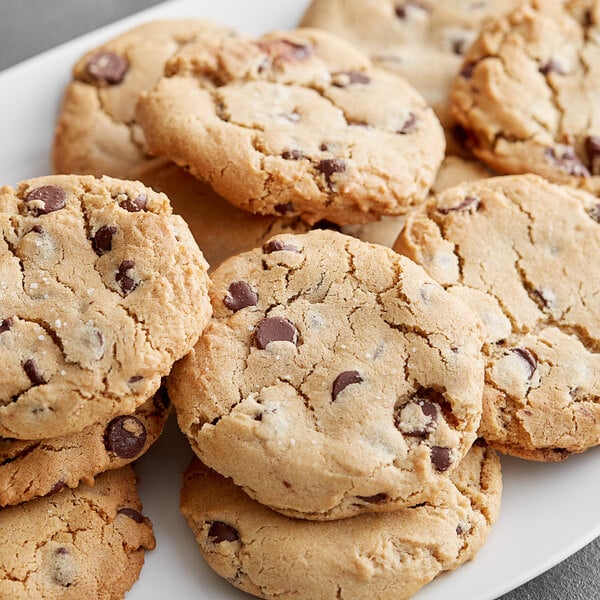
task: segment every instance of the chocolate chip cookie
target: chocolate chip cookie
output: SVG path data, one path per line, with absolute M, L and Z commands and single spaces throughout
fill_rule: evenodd
M 337 37 L 317 30 L 300 30 L 273 33 L 257 39 L 231 37 L 214 43 L 188 44 L 166 64 L 166 76 L 138 103 L 137 118 L 143 129 L 151 152 L 164 155 L 211 184 L 218 193 L 238 207 L 253 213 L 301 217 L 310 223 L 324 219 L 340 224 L 371 221 L 383 214 L 401 214 L 425 198 L 443 158 L 445 141 L 438 120 L 419 94 L 400 78 L 375 68 L 367 57 Z
M 176 365 L 167 383 L 181 426 L 202 461 L 244 488 L 253 498 L 287 515 L 313 519 L 335 519 L 359 513 L 389 511 L 430 499 L 440 483 L 455 468 L 474 441 L 480 418 L 483 369 L 480 326 L 473 312 L 429 278 L 419 266 L 387 249 L 324 229 L 301 235 L 279 235 L 255 250 L 230 259 L 213 272 L 211 294 L 215 317 L 192 352 Z
M 186 42 L 233 34 L 225 28 L 202 20 L 185 19 L 152 22 L 139 25 L 97 48 L 89 51 L 78 61 L 73 70 L 74 81 L 67 87 L 56 128 L 53 150 L 54 172 L 69 174 L 73 173 L 124 177 L 130 169 L 151 159 L 146 152 L 143 133 L 135 120 L 135 107 L 140 94 L 152 88 L 163 73 L 165 63 Z
M 420 264 L 445 288 L 471 306 L 479 315 L 488 335 L 484 350 L 486 362 L 486 379 L 481 433 L 492 446 L 510 454 L 536 460 L 555 461 L 600 443 L 600 353 L 600 297 L 597 278 L 592 271 L 600 258 L 600 206 L 596 197 L 570 187 L 554 185 L 537 176 L 524 175 L 469 182 L 445 191 L 425 213 L 410 216 L 395 248 Z
M 536 173 L 556 182 L 584 188 L 596 194 L 600 192 L 600 30 L 600 3 L 596 0 L 542 0 L 528 2 L 512 13 L 489 24 L 467 54 L 451 95 L 456 116 L 468 133 L 466 140 L 473 152 L 500 173 Z
M 164 193 L 168 196 L 175 212 L 184 218 L 210 266 L 213 269 L 220 265 L 225 259 L 260 245 L 275 234 L 282 233 L 304 233 L 309 227 L 298 217 L 279 217 L 263 215 L 254 215 L 235 207 L 214 192 L 208 184 L 200 181 L 173 163 L 163 158 L 157 158 L 130 172 L 128 178 L 142 181 L 147 186 Z
M 192 348 L 210 316 L 207 265 L 184 221 L 173 214 L 167 198 L 138 183 L 79 176 L 49 176 L 23 182 L 16 188 L 0 188 L 0 341 L 0 437 L 38 441 L 77 432 L 94 423 L 121 414 L 129 414 L 154 394 L 173 363 Z
M 316 600 L 335 600 L 341 598 L 376 598 L 380 600 L 405 600 L 443 571 L 450 570 L 473 558 L 483 544 L 492 525 L 498 516 L 501 492 L 500 462 L 494 451 L 484 445 L 475 445 L 451 476 L 441 482 L 438 498 L 388 514 L 365 514 L 341 521 L 325 522 L 309 522 L 285 517 L 252 500 L 231 482 L 205 467 L 195 458 L 186 472 L 181 501 L 182 511 L 195 535 L 204 558 L 216 572 L 237 587 L 259 598 L 276 599 L 308 598 Z
M 0 510 L 0 598 L 14 600 L 75 600 L 98 598 L 109 600 L 121 600 L 138 578 L 144 562 L 144 551 L 156 547 L 150 521 L 141 514 L 141 503 L 137 493 L 135 476 L 130 466 L 120 470 L 108 472 L 98 477 L 93 488 L 83 485 L 74 490 L 64 490 L 48 498 L 42 498 Z

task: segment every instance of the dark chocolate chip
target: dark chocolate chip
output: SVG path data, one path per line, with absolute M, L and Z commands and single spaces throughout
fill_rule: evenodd
M 594 136 L 588 136 L 585 140 L 585 149 L 587 156 L 589 168 L 592 174 L 596 175 L 600 175 L 600 137 Z
M 171 402 L 166 388 L 163 384 L 156 393 L 153 398 L 153 403 L 156 409 L 161 412 L 165 412 L 170 408 Z
M 10 330 L 13 324 L 13 322 L 12 318 L 7 318 L 0 322 L 0 334 L 6 332 Z
M 102 226 L 97 230 L 92 239 L 92 246 L 96 254 L 100 256 L 112 250 L 112 238 L 117 232 L 117 228 L 113 226 Z
M 239 534 L 237 530 L 230 526 L 220 521 L 216 521 L 211 524 L 208 532 L 208 536 L 216 544 L 224 542 L 233 542 L 239 540 Z
M 298 253 L 301 251 L 296 247 L 290 244 L 286 244 L 282 240 L 276 239 L 268 241 L 263 247 L 263 253 L 268 254 L 280 251 L 288 251 Z
M 320 151 L 321 151 L 325 152 L 329 150 L 329 145 L 325 143 L 321 143 L 319 147 Z
M 41 235 L 45 233 L 44 229 L 39 225 L 35 225 L 30 231 L 38 234 Z
M 119 206 L 129 212 L 133 212 L 133 213 L 142 211 L 146 209 L 147 201 L 147 195 L 144 193 L 140 194 L 133 200 L 128 197 L 124 200 L 119 203 Z
M 125 459 L 135 458 L 142 451 L 146 441 L 146 429 L 143 423 L 135 416 L 127 415 L 114 418 L 108 425 L 104 434 L 104 444 L 107 450 L 113 452 L 119 457 Z
M 145 519 L 138 511 L 132 508 L 124 507 L 126 508 L 121 508 L 117 510 L 117 514 L 122 514 L 132 519 L 137 523 L 143 523 Z
M 452 42 L 452 49 L 455 54 L 461 57 L 464 53 L 466 45 L 466 40 L 463 38 L 455 38 Z
M 347 164 L 345 160 L 341 159 L 334 158 L 332 159 L 325 159 L 320 161 L 317 166 L 317 170 L 323 174 L 330 189 L 332 189 L 333 185 L 332 180 L 332 176 L 337 173 L 341 173 L 345 172 Z
M 451 455 L 451 449 L 437 446 L 433 446 L 431 449 L 431 460 L 433 465 L 436 470 L 442 472 L 447 470 L 450 466 L 452 462 Z
M 39 187 L 34 189 L 27 194 L 25 198 L 26 203 L 31 201 L 41 202 L 44 206 L 35 205 L 30 208 L 31 214 L 36 217 L 63 209 L 66 205 L 66 193 L 64 189 L 53 185 Z
M 300 151 L 295 149 L 294 150 L 288 151 L 284 151 L 281 155 L 283 159 L 288 160 L 300 160 L 304 158 L 304 154 Z
M 478 197 L 467 196 L 460 204 L 454 207 L 442 208 L 437 209 L 439 213 L 446 215 L 452 212 L 460 212 L 472 209 L 476 212 L 479 208 L 480 201 Z
M 400 4 L 395 7 L 395 12 L 398 17 L 402 19 L 406 19 L 408 15 L 408 9 L 412 8 L 414 9 L 418 9 L 425 12 L 430 12 L 431 8 L 427 3 L 416 0 L 406 0 L 404 3 Z
M 40 371 L 39 371 L 36 363 L 32 357 L 24 362 L 23 367 L 25 371 L 31 382 L 35 385 L 42 385 L 47 383 Z
M 460 76 L 466 79 L 470 79 L 472 76 L 477 62 L 467 61 L 462 66 L 460 72 Z
M 269 343 L 279 341 L 284 341 L 296 344 L 298 333 L 294 325 L 286 319 L 280 317 L 264 318 L 257 326 L 255 331 L 254 338 L 256 345 L 259 349 L 265 349 Z
M 554 148 L 547 148 L 545 151 L 545 156 L 556 166 L 570 175 L 580 177 L 589 177 L 590 173 L 575 152 L 574 148 L 570 146 L 567 146 L 558 151 Z
M 134 290 L 137 286 L 136 282 L 128 275 L 129 271 L 135 267 L 134 261 L 128 260 L 124 260 L 120 265 L 117 272 L 115 277 L 116 281 L 119 285 L 124 293 L 129 293 Z
M 458 535 L 462 535 L 463 531 L 462 527 L 459 524 L 456 528 L 456 534 Z
M 350 71 L 346 72 L 337 72 L 332 74 L 332 85 L 336 87 L 344 88 L 351 85 L 360 84 L 364 85 L 370 83 L 371 79 L 366 75 L 362 73 L 354 71 Z
M 401 128 L 396 133 L 404 135 L 415 131 L 417 127 L 418 119 L 414 113 L 410 113 L 406 121 Z
M 228 295 L 224 297 L 223 302 L 226 307 L 234 312 L 236 312 L 244 308 L 257 305 L 258 301 L 258 295 L 247 282 L 242 281 L 230 283 L 228 290 Z
M 144 379 L 144 377 L 140 375 L 136 375 L 131 377 L 130 377 L 128 381 L 129 384 L 133 384 L 138 382 Z
M 388 497 L 386 493 L 380 493 L 370 496 L 357 496 L 357 498 L 365 502 L 374 504 L 378 504 L 384 502 Z
M 278 204 L 274 206 L 275 211 L 282 215 L 285 215 L 290 213 L 294 211 L 295 210 L 293 205 L 290 201 L 289 203 L 282 204 Z
M 66 487 L 66 482 L 65 482 L 61 480 L 57 482 L 56 482 L 47 493 L 45 496 L 49 496 L 59 492 L 60 491 Z
M 590 218 L 592 218 L 595 222 L 600 223 L 600 204 L 596 204 L 587 209 L 588 216 L 589 214 Z
M 291 60 L 302 61 L 306 60 L 313 55 L 313 49 L 311 45 L 297 43 L 289 40 L 282 39 L 277 39 L 258 43 L 259 48 L 274 58 L 283 61 L 293 61 Z
M 567 75 L 560 64 L 551 58 L 550 60 L 540 67 L 539 70 L 543 75 L 547 75 L 551 73 L 555 73 L 559 75 Z
M 313 224 L 312 229 L 314 230 L 318 229 L 323 230 L 328 230 L 341 232 L 342 230 L 341 226 L 325 219 L 322 219 Z
M 354 371 L 346 371 L 339 374 L 336 378 L 333 383 L 332 390 L 332 401 L 336 400 L 338 395 L 348 386 L 352 384 L 356 384 L 361 383 L 363 379 L 358 372 L 353 370 Z
M 95 54 L 90 58 L 86 66 L 87 73 L 98 82 L 111 85 L 120 83 L 125 76 L 129 68 L 129 63 L 125 58 L 115 53 L 102 51 Z
M 527 365 L 529 369 L 529 375 L 528 379 L 531 379 L 537 367 L 537 359 L 535 355 L 528 348 L 520 347 L 515 348 L 511 348 L 510 351 L 517 355 L 524 360 Z

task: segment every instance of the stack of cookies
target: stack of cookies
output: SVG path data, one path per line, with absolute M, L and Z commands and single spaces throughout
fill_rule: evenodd
M 599 444 L 600 300 L 589 266 L 600 258 L 598 73 L 600 4 L 597 0 L 478 1 L 315 0 L 303 20 L 308 28 L 251 38 L 203 21 L 168 21 L 143 25 L 90 52 L 77 63 L 57 125 L 53 156 L 56 172 L 81 174 L 36 179 L 0 193 L 3 234 L 0 351 L 7 375 L 0 394 L 0 504 L 20 504 L 0 511 L 0 536 L 16 535 L 2 523 L 16 523 L 24 544 L 43 511 L 56 512 L 56 523 L 39 527 L 52 542 L 31 551 L 36 568 L 0 581 L 8 597 L 103 597 L 98 576 L 108 557 L 121 556 L 114 571 L 120 598 L 140 573 L 143 549 L 154 545 L 149 522 L 141 516 L 132 471 L 119 469 L 142 454 L 161 432 L 170 404 L 161 377 L 196 456 L 185 473 L 180 506 L 210 566 L 234 585 L 260 598 L 406 599 L 439 574 L 474 558 L 499 514 L 502 483 L 497 450 L 529 460 L 556 461 Z M 78 545 L 70 537 L 83 520 L 87 538 Z M 91 557 L 102 539 L 111 539 L 96 563 Z M 8 557 L 0 559 L 6 573 L 15 570 Z M 91 579 L 81 577 L 83 552 Z

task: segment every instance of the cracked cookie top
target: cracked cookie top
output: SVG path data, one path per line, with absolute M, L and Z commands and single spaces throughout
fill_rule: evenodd
M 600 443 L 600 430 L 597 424 L 600 417 L 600 284 L 593 270 L 600 257 L 600 205 L 595 197 L 570 187 L 554 185 L 536 176 L 525 175 L 490 179 L 466 183 L 446 191 L 424 212 L 410 217 L 394 248 L 421 264 L 442 286 L 476 310 L 486 330 L 486 380 L 481 434 L 496 448 L 514 455 L 537 460 L 558 460 Z
M 188 44 L 167 63 L 164 77 L 151 92 L 141 97 L 136 113 L 151 152 L 164 155 L 211 184 L 218 193 L 235 205 L 253 213 L 300 216 L 311 223 L 324 218 L 339 224 L 377 220 L 381 214 L 401 214 L 425 198 L 443 158 L 445 141 L 438 120 L 419 94 L 402 79 L 374 67 L 365 56 L 339 38 L 317 30 L 303 29 L 272 33 L 257 39 L 231 38 Z
M 15 189 L 8 186 L 0 189 L 0 360 L 0 437 L 34 440 L 49 438 L 80 431 L 86 426 L 118 414 L 131 413 L 157 390 L 162 376 L 194 345 L 210 315 L 207 266 L 183 219 L 173 214 L 168 199 L 137 182 L 79 176 L 52 176 L 24 181 Z
M 450 477 L 441 482 L 438 497 L 421 504 L 386 514 L 360 515 L 348 520 L 325 522 L 308 522 L 283 516 L 252 500 L 230 481 L 211 471 L 195 459 L 185 472 L 181 501 L 182 511 L 195 535 L 204 558 L 216 572 L 237 587 L 259 598 L 271 599 L 320 598 L 376 598 L 380 600 L 406 600 L 441 572 L 453 569 L 474 557 L 483 544 L 498 515 L 502 485 L 499 459 L 491 448 L 477 443 Z
M 78 61 L 73 70 L 74 81 L 67 87 L 56 128 L 53 151 L 54 172 L 69 174 L 73 173 L 125 177 L 128 170 L 151 159 L 146 152 L 143 133 L 135 120 L 135 107 L 140 94 L 152 88 L 163 73 L 165 63 L 184 43 L 205 38 L 233 35 L 227 28 L 202 20 L 185 19 L 152 22 L 138 26 L 95 49 L 89 51 Z
M 167 384 L 182 428 L 203 462 L 232 479 L 258 501 L 288 515 L 312 519 L 334 519 L 362 512 L 385 512 L 424 501 L 435 494 L 436 486 L 455 468 L 474 441 L 480 418 L 483 381 L 482 338 L 476 315 L 427 276 L 419 266 L 387 249 L 331 231 L 315 231 L 302 235 L 279 235 L 261 247 L 229 260 L 213 273 L 212 302 L 215 316 L 192 352 L 175 366 Z
M 13 600 L 79 600 L 83 598 L 121 599 L 138 578 L 144 562 L 144 550 L 154 548 L 155 542 L 150 521 L 141 514 L 142 506 L 137 493 L 135 476 L 130 466 L 117 471 L 110 471 L 98 477 L 93 487 L 82 485 L 75 490 L 64 490 L 48 498 L 42 498 L 0 510 L 0 597 Z
M 600 193 L 600 21 L 600 2 L 596 0 L 532 0 L 507 16 L 490 23 L 467 53 L 452 93 L 453 108 L 459 121 L 467 131 L 466 142 L 479 158 L 501 173 L 537 173 L 552 181 L 584 188 L 596 194 Z

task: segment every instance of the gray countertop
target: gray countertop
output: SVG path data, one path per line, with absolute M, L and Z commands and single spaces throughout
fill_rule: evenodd
M 101 26 L 158 3 L 156 0 L 105 0 L 101 2 L 90 2 L 79 0 L 0 0 L 0 71 L 27 58 Z M 502 600 L 600 600 L 600 537 L 580 551 L 554 568 L 519 588 L 501 597 Z M 467 598 L 448 598 L 448 600 L 471 600 Z

